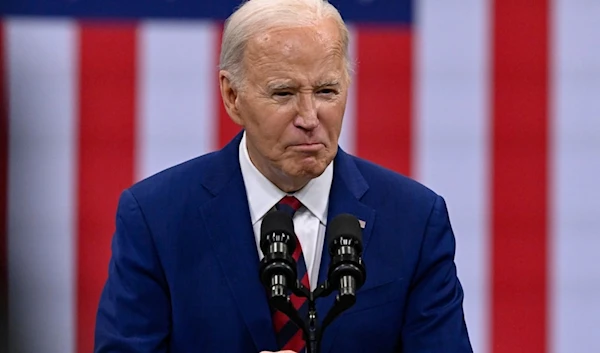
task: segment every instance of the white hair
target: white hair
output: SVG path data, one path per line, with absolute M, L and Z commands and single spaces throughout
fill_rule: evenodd
M 242 64 L 244 52 L 249 39 L 272 28 L 303 26 L 310 25 L 327 18 L 334 19 L 339 28 L 346 64 L 346 71 L 348 78 L 354 68 L 348 52 L 349 36 L 348 30 L 338 10 L 326 0 L 247 0 L 226 20 L 222 38 L 219 68 L 232 74 L 230 78 L 234 87 L 239 87 L 243 79 Z

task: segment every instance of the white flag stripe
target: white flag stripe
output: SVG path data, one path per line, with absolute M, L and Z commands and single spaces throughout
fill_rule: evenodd
M 453 1 L 441 2 L 435 1 L 421 1 L 417 3 L 416 14 L 415 57 L 415 115 L 414 142 L 415 177 L 440 194 L 446 199 L 457 242 L 457 256 L 458 275 L 465 289 L 464 309 L 474 352 L 487 352 L 487 339 L 489 311 L 489 256 L 490 252 L 488 239 L 489 161 L 489 125 L 488 100 L 489 84 L 488 45 L 490 34 L 487 1 Z
M 136 173 L 138 178 L 144 178 L 176 164 L 213 150 L 216 145 L 216 123 L 218 95 L 218 65 L 215 53 L 216 46 L 217 30 L 211 22 L 151 21 L 142 24 L 139 29 L 138 100 L 139 105 L 137 163 Z
M 339 145 L 345 152 L 353 154 L 355 152 L 356 144 L 355 146 L 356 137 L 355 139 L 356 130 L 355 126 L 356 122 L 356 109 L 357 101 L 355 85 L 353 83 L 349 88 L 346 108 L 343 120 L 343 125 L 339 141 Z M 349 23 L 348 27 L 350 40 L 348 49 L 350 58 L 355 64 L 358 56 L 355 40 L 357 35 L 355 27 Z M 353 78 L 352 77 L 354 83 L 356 75 L 352 74 Z
M 75 26 L 69 21 L 42 21 L 38 20 L 6 20 L 7 38 L 7 63 L 9 96 L 9 186 L 8 201 L 9 321 L 10 352 L 73 352 L 74 334 L 74 229 L 76 222 L 74 218 L 76 187 L 76 129 L 75 118 L 76 76 L 77 64 Z
M 551 226 L 553 239 L 550 261 L 552 278 L 550 290 L 551 345 L 553 353 L 598 352 L 598 330 L 600 326 L 600 266 L 597 260 L 600 240 L 600 122 L 600 2 L 585 0 L 556 0 L 554 5 L 553 22 L 554 33 L 553 58 L 553 127 L 553 159 L 551 173 L 553 177 Z

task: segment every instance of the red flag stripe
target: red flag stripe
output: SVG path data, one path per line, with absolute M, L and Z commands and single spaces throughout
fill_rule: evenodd
M 93 333 L 97 306 L 102 288 L 106 279 L 110 250 L 110 242 L 114 228 L 114 216 L 119 194 L 134 181 L 134 168 L 136 80 L 136 28 L 132 25 L 83 24 L 80 29 L 79 42 L 80 50 L 79 87 L 79 149 L 78 200 L 77 279 L 77 352 L 91 352 L 93 348 Z
M 5 48 L 4 22 L 0 20 L 0 351 L 8 351 L 8 345 L 7 343 L 8 335 L 8 263 L 7 244 L 8 232 L 7 226 L 8 168 L 8 102 L 7 79 L 5 59 L 6 55 Z
M 216 92 L 215 97 L 218 108 L 218 118 L 217 116 L 218 124 L 218 132 L 217 130 L 218 137 L 217 144 L 216 148 L 220 148 L 226 145 L 241 129 L 241 127 L 233 122 L 227 113 L 221 98 L 221 95 L 218 80 L 216 83 Z M 215 61 L 218 65 L 221 49 L 221 42 L 222 38 L 223 24 L 216 26 L 215 30 L 216 32 L 215 47 L 216 59 Z
M 516 0 L 495 0 L 493 8 L 493 33 L 492 74 L 494 85 L 492 89 L 492 126 L 493 160 L 491 213 L 492 217 L 492 330 L 491 341 L 493 353 L 523 352 L 534 353 L 546 353 L 547 257 L 547 216 L 548 212 L 547 195 L 548 89 L 548 29 L 549 7 L 548 0 L 537 0 L 525 2 Z
M 412 83 L 412 39 L 410 30 L 396 26 L 382 27 L 358 26 L 356 41 L 358 63 L 356 81 L 356 96 L 358 100 L 356 110 L 356 153 L 360 156 L 406 175 L 411 175 Z

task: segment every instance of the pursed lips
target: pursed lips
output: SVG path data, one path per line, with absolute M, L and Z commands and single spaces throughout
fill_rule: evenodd
M 313 143 L 306 143 L 294 144 L 290 146 L 291 148 L 305 152 L 312 152 L 317 151 L 324 147 L 324 144 L 319 142 L 315 142 Z

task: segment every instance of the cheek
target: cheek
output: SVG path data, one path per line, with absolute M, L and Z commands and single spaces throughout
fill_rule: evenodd
M 252 130 L 252 134 L 257 144 L 261 149 L 263 154 L 271 156 L 281 153 L 285 145 L 285 141 L 289 141 L 289 136 L 294 136 L 294 127 L 289 117 L 276 114 L 266 115 L 266 114 L 258 119 L 258 123 L 253 126 L 252 128 L 248 127 L 248 133 L 251 128 Z
M 343 106 L 341 105 L 333 105 L 322 107 L 319 115 L 322 123 L 326 129 L 329 136 L 338 136 L 342 125 L 344 110 Z
M 288 108 L 277 105 L 259 98 L 254 98 L 254 100 L 246 103 L 243 107 L 243 112 L 245 112 L 245 126 L 247 131 L 252 131 L 254 135 L 263 139 L 269 140 L 277 139 L 283 129 L 285 129 L 286 123 L 289 119 L 289 115 Z

